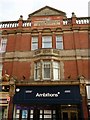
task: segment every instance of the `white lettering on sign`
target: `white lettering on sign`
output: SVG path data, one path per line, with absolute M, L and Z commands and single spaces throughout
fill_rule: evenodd
M 56 93 L 38 93 L 37 92 L 36 97 L 58 97 L 60 93 L 60 92 Z
M 28 90 L 26 91 L 24 92 L 26 93 L 32 93 L 32 90 Z
M 67 93 L 71 93 L 71 91 L 70 90 L 66 90 L 63 92 Z
M 41 21 L 34 21 L 34 26 L 46 26 L 51 25 L 49 26 L 54 25 L 60 25 L 60 20 L 43 20 Z

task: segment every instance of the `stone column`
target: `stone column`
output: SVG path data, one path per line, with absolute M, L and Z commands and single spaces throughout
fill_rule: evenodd
M 51 60 L 51 80 L 53 81 L 54 80 L 54 76 L 52 75 L 54 74 L 53 71 L 54 73 L 53 68 L 53 60 Z
M 8 106 L 8 120 L 13 120 L 13 97 L 15 93 L 15 82 L 13 78 L 11 78 L 10 81 L 9 85 L 10 83 L 10 89 L 9 93 L 10 99 Z
M 55 49 L 56 47 L 56 39 L 55 32 L 53 32 L 52 35 L 52 48 Z
M 39 32 L 39 36 L 38 43 L 38 47 L 39 49 L 42 48 L 42 36 L 41 32 Z

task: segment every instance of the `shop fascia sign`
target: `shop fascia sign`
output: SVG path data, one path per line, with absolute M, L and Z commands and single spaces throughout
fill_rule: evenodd
M 35 93 L 35 97 L 40 97 L 38 98 L 45 97 L 43 98 L 49 97 L 54 98 L 52 97 L 56 98 L 54 97 L 59 97 L 60 93 L 61 95 L 60 91 L 59 91 L 55 93 L 45 92 L 41 93 L 39 92 Z M 26 89 L 25 94 L 32 94 L 33 91 L 31 90 L 27 90 Z M 65 94 L 70 93 L 71 93 L 71 90 L 65 90 L 64 92 Z M 18 88 L 15 90 L 18 92 L 21 90 Z
M 41 93 L 37 92 L 35 95 L 35 97 L 58 97 L 60 93 L 61 92 L 53 93 L 45 92 Z M 32 90 L 28 90 L 24 92 L 27 93 L 25 94 L 32 93 Z
M 58 97 L 60 93 L 61 92 L 56 92 L 58 93 L 36 93 L 36 97 Z

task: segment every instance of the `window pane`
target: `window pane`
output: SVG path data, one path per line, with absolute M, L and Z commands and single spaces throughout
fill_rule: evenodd
M 20 113 L 20 111 L 21 110 L 17 109 L 16 113 Z
M 52 118 L 51 111 L 52 110 L 44 110 L 44 118 L 48 118 L 46 119 L 51 118 Z
M 55 68 L 59 68 L 59 63 L 54 61 L 53 64 L 54 69 Z
M 51 110 L 44 110 L 44 114 L 51 114 Z
M 59 80 L 59 73 L 58 69 L 54 69 L 53 73 L 54 75 L 54 80 Z
M 40 79 L 40 75 L 39 77 L 40 73 L 40 62 L 36 62 L 38 63 L 35 63 L 35 79 Z
M 88 85 L 87 87 L 86 85 L 87 95 L 87 99 L 90 99 L 90 85 Z
M 50 70 L 51 66 L 51 63 L 49 62 L 44 62 L 43 65 L 43 77 L 46 78 L 50 78 L 51 70 L 50 72 L 51 68 Z
M 59 62 L 53 62 L 53 76 L 54 80 L 59 80 L 60 73 L 59 72 Z
M 62 36 L 58 36 L 60 35 L 56 36 L 56 48 L 59 49 L 63 49 L 63 40 Z
M 19 118 L 20 110 L 18 108 L 16 111 L 16 118 Z
M 19 114 L 18 115 L 17 113 L 16 118 L 19 118 Z
M 49 119 L 53 117 L 50 115 L 43 115 L 45 116 L 43 117 Z
M 33 50 L 38 49 L 38 37 L 32 37 L 32 44 L 31 49 Z
M 51 48 L 52 47 L 50 43 L 44 43 L 42 47 L 45 48 Z
M 30 118 L 33 118 L 33 115 L 30 115 Z
M 32 110 L 30 110 L 30 118 L 34 119 L 33 118 L 33 115 L 34 111 Z
M 42 39 L 42 48 L 52 48 L 52 37 L 50 36 L 43 36 Z
M 27 110 L 22 110 L 22 118 L 27 118 L 28 112 Z
M 50 78 L 50 68 L 44 68 L 44 78 Z

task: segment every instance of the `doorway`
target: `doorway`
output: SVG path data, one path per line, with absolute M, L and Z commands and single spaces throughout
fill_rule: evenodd
M 62 120 L 78 120 L 79 118 L 79 114 L 78 111 L 79 113 L 77 106 L 72 105 L 74 106 L 68 105 L 66 106 L 62 106 L 61 112 L 61 116 Z
M 67 113 L 66 111 L 62 113 L 62 120 L 78 120 L 78 116 L 77 112 L 72 112 L 68 111 Z

